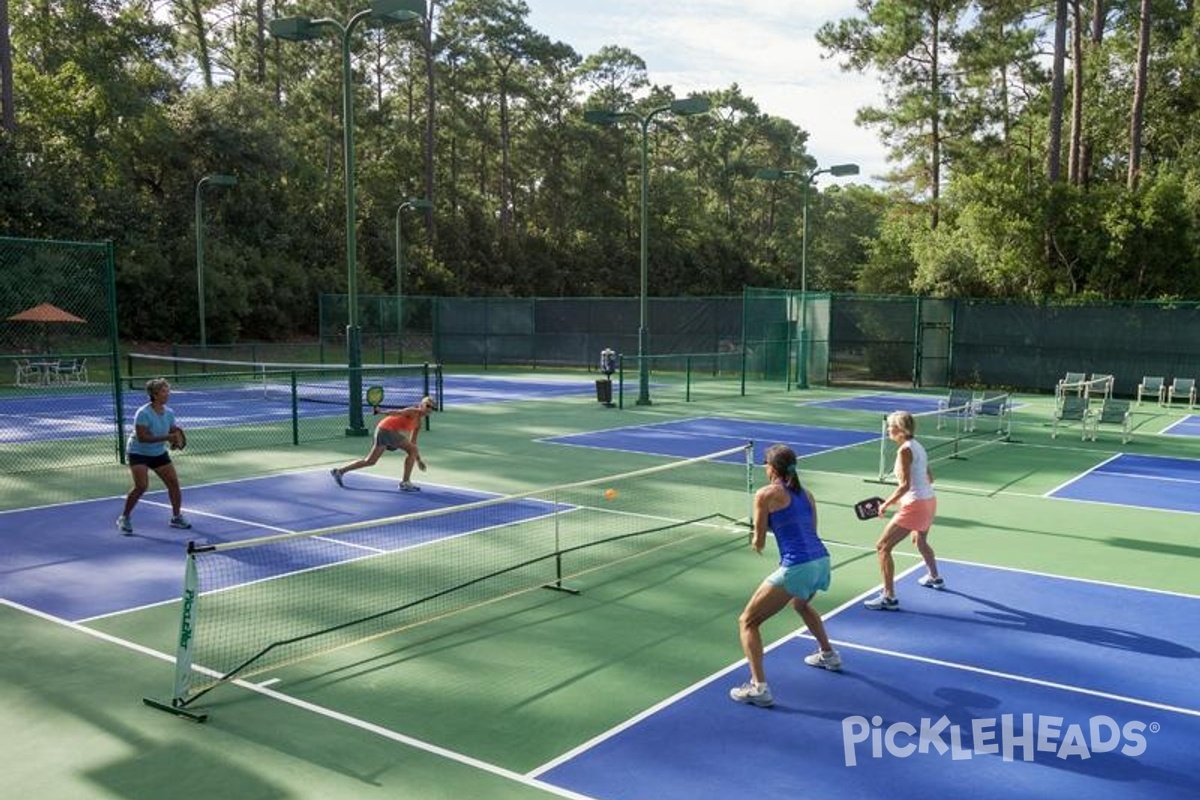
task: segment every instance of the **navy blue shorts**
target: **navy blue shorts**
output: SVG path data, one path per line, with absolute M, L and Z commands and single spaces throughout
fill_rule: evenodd
M 172 463 L 171 458 L 167 452 L 157 455 L 145 455 L 132 453 L 128 453 L 128 462 L 129 466 L 145 466 L 153 470 L 159 469 Z

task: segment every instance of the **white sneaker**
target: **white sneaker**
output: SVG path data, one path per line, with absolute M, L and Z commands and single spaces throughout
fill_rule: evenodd
M 755 684 L 751 681 L 730 690 L 730 698 L 736 702 L 749 704 L 761 707 L 769 707 L 773 705 L 773 697 L 767 684 Z
M 191 529 L 191 524 L 184 515 L 180 514 L 178 515 L 172 516 L 169 522 L 170 527 L 180 529 Z
M 881 593 L 877 597 L 864 601 L 864 605 L 867 609 L 874 610 L 881 610 L 894 611 L 899 610 L 900 605 L 898 599 L 888 597 Z
M 128 516 L 122 515 L 116 519 L 116 526 L 122 535 L 131 535 L 133 532 L 133 528 Z
M 840 655 L 836 650 L 832 650 L 826 651 L 819 650 L 810 655 L 805 657 L 804 661 L 808 665 L 833 671 L 841 670 L 841 660 Z
M 943 589 L 945 585 L 944 579 L 940 576 L 935 578 L 927 574 L 918 581 L 920 586 L 933 589 Z
M 402 481 L 399 485 L 399 490 L 403 492 L 416 492 L 420 491 L 420 487 L 408 481 Z

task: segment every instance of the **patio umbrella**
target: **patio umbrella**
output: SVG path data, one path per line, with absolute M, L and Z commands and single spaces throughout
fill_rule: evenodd
M 42 303 L 7 317 L 5 321 L 39 323 L 41 327 L 41 349 L 46 350 L 49 346 L 50 324 L 84 324 L 86 320 L 54 305 L 49 303 Z
M 10 316 L 6 320 L 13 321 L 22 321 L 52 323 L 86 323 L 85 319 L 81 318 L 50 303 L 43 303 Z

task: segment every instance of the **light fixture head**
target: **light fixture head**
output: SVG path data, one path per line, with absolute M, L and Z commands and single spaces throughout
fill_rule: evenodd
M 301 16 L 274 18 L 268 22 L 268 30 L 273 37 L 289 41 L 307 41 L 320 37 L 319 26 L 314 25 L 311 17 Z
M 690 97 L 674 100 L 670 105 L 670 110 L 676 114 L 686 116 L 701 114 L 709 111 L 711 104 L 707 98 L 700 96 L 690 96 Z

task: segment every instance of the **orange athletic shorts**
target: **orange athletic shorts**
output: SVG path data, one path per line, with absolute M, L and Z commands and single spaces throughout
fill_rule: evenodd
M 936 512 L 936 498 L 911 500 L 901 503 L 895 516 L 892 521 L 901 527 L 913 531 L 926 531 L 932 526 Z

